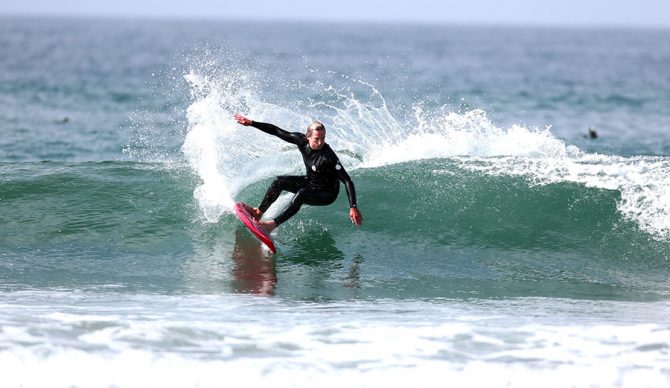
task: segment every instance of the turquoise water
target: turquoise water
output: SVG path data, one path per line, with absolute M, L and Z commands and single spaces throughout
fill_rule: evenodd
M 282 386 L 396 385 L 437 386 L 446 378 L 458 385 L 523 386 L 664 386 L 670 384 L 669 353 L 670 159 L 670 32 L 663 30 L 587 30 L 391 25 L 303 25 L 284 23 L 258 23 L 12 18 L 0 22 L 0 125 L 4 135 L 0 141 L 0 362 L 2 386 L 220 386 L 232 378 L 252 386 L 269 382 Z M 273 234 L 279 253 L 270 255 L 230 212 L 236 200 L 257 204 L 274 174 L 301 173 L 299 153 L 279 141 L 231 119 L 238 112 L 298 132 L 316 118 L 328 127 L 328 143 L 337 151 L 356 184 L 364 225 L 359 229 L 350 224 L 344 194 L 330 207 L 307 207 Z M 276 213 L 291 197 L 282 197 L 269 213 Z M 585 137 L 589 126 L 599 131 L 597 140 Z

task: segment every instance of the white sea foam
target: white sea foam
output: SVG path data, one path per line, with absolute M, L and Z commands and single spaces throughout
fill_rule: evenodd
M 287 172 L 287 166 L 292 165 L 285 159 L 291 159 L 291 155 L 283 152 L 279 143 L 270 141 L 255 129 L 249 129 L 238 124 L 233 119 L 233 114 L 240 112 L 255 117 L 266 117 L 273 116 L 264 111 L 271 111 L 286 118 L 291 115 L 279 107 L 254 101 L 244 77 L 238 74 L 222 75 L 218 77 L 192 72 L 184 76 L 191 86 L 193 101 L 187 111 L 189 129 L 182 148 L 185 157 L 203 183 L 195 189 L 194 195 L 206 219 L 214 222 L 225 212 L 231 210 L 240 191 L 249 184 L 276 174 Z
M 473 110 L 462 113 L 452 112 L 442 112 L 441 116 L 425 117 L 421 110 L 417 110 L 417 125 L 407 130 L 401 137 L 395 136 L 383 140 L 378 144 L 370 144 L 363 167 L 377 167 L 397 163 L 423 159 L 446 158 L 457 156 L 480 157 L 515 156 L 538 157 L 563 157 L 580 154 L 576 147 L 566 146 L 564 142 L 556 138 L 546 129 L 534 129 L 516 125 L 508 129 L 498 128 L 491 122 L 484 110 Z
M 4 387 L 59 387 L 222 386 L 234 380 L 238 386 L 255 386 L 271 383 L 275 386 L 443 386 L 445 381 L 458 386 L 615 386 L 624 387 L 665 386 L 670 383 L 670 363 L 667 303 L 562 300 L 545 298 L 471 302 L 445 301 L 430 303 L 415 301 L 392 301 L 300 304 L 279 300 L 236 295 L 184 296 L 89 294 L 83 299 L 65 292 L 30 292 L 10 296 L 15 302 L 2 303 L 0 341 L 0 384 Z

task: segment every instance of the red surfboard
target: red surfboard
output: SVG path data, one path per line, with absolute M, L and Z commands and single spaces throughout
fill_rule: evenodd
M 244 206 L 241 202 L 235 203 L 235 209 L 236 215 L 245 225 L 263 244 L 267 246 L 272 253 L 276 253 L 276 249 L 272 240 L 268 232 L 267 232 L 260 226 L 255 218 L 251 214 Z

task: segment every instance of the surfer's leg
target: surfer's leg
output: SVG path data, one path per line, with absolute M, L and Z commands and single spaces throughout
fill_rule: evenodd
M 307 186 L 307 178 L 304 176 L 277 176 L 268 189 L 258 209 L 261 215 L 277 200 L 282 191 L 287 191 L 295 193 Z
M 307 188 L 303 188 L 296 193 L 288 207 L 274 219 L 275 227 L 280 225 L 295 215 L 300 209 L 303 204 L 318 206 L 328 205 L 334 202 L 337 197 L 338 192 L 319 191 Z

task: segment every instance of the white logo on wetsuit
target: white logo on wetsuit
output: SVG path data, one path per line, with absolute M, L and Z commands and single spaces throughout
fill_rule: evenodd
M 314 165 L 312 165 L 312 170 L 316 172 L 317 170 L 316 166 Z
M 339 162 L 338 162 L 335 167 L 335 169 L 339 171 L 342 168 Z

